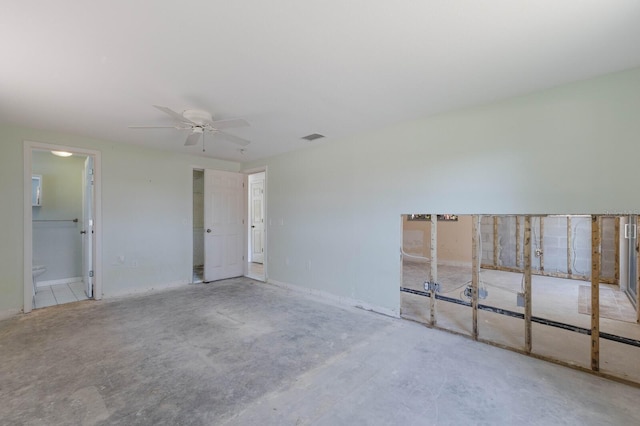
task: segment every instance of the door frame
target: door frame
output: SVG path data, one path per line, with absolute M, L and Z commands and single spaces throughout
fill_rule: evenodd
M 194 182 L 194 171 L 201 171 L 204 176 L 204 171 L 206 167 L 192 164 L 190 170 L 191 170 L 190 179 L 190 205 L 191 215 L 189 221 L 191 225 L 189 236 L 191 243 L 190 242 L 191 251 L 189 273 L 187 282 L 193 283 L 194 261 L 195 255 L 194 250 L 193 227 L 193 220 L 195 212 L 193 208 L 194 204 L 193 188 Z M 204 218 L 204 203 L 202 209 L 202 213 Z M 204 251 L 204 240 L 202 249 L 204 253 Z M 207 260 L 203 259 L 203 264 Z M 203 275 L 203 283 L 204 281 L 204 273 Z
M 66 151 L 75 154 L 94 157 L 94 225 L 95 237 L 93 246 L 94 268 L 94 300 L 100 300 L 102 296 L 102 225 L 101 202 L 101 152 L 96 150 L 82 148 L 71 146 L 24 140 L 23 145 L 23 195 L 24 199 L 23 210 L 24 215 L 23 230 L 23 288 L 24 292 L 23 305 L 23 313 L 29 313 L 32 309 L 33 291 L 32 268 L 33 255 L 32 204 L 31 196 L 32 154 L 33 150 L 53 151 Z
M 247 201 L 248 205 L 247 242 L 248 247 L 246 251 L 249 264 L 254 262 L 253 252 L 254 238 L 253 225 L 252 223 L 254 214 L 253 195 L 251 186 L 252 182 L 251 177 L 262 173 L 262 244 L 263 246 L 261 255 L 262 257 L 262 261 L 257 263 L 264 264 L 264 232 L 266 225 L 264 214 L 264 183 L 267 176 L 262 172 L 247 174 Z
M 245 271 L 244 275 L 253 279 L 258 279 L 262 278 L 264 282 L 268 282 L 268 231 L 269 227 L 268 212 L 268 167 L 266 166 L 242 170 L 242 173 L 246 174 L 245 183 L 246 190 L 245 201 L 246 206 L 244 214 L 245 224 L 244 252 L 246 257 L 245 264 Z M 250 209 L 248 201 L 249 194 L 248 181 L 248 176 L 252 174 L 261 173 L 263 171 L 265 175 L 264 180 L 264 196 L 263 200 L 264 206 L 264 250 L 263 265 L 264 277 L 256 277 L 249 274 L 249 246 L 250 224 L 249 209 Z

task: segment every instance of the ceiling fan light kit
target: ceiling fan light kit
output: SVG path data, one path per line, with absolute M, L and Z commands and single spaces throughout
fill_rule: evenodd
M 202 126 L 208 123 L 213 123 L 213 118 L 211 114 L 207 112 L 202 110 L 189 109 L 182 112 L 182 116 L 188 121 Z
M 172 128 L 180 130 L 190 130 L 191 132 L 185 142 L 185 146 L 191 146 L 197 144 L 202 134 L 203 136 L 203 150 L 204 148 L 204 133 L 206 131 L 218 136 L 243 147 L 249 145 L 249 141 L 231 134 L 221 131 L 221 129 L 244 127 L 250 126 L 245 119 L 230 119 L 214 121 L 212 114 L 204 110 L 192 109 L 188 109 L 180 113 L 174 111 L 167 107 L 154 105 L 154 107 L 172 117 L 176 123 L 174 126 L 129 126 L 129 128 L 141 129 L 142 128 Z

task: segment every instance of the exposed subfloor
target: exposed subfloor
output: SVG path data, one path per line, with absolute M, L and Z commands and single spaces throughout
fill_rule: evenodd
M 86 301 L 42 309 L 0 322 L 0 424 L 60 425 L 64 424 L 181 425 L 233 424 L 238 425 L 424 425 L 503 424 L 534 425 L 578 424 L 583 425 L 640 424 L 639 389 L 402 320 L 332 304 L 244 278 L 240 278 L 105 301 Z
M 581 287 L 588 286 L 590 296 L 590 282 L 533 275 L 532 280 L 532 315 L 538 317 L 587 329 L 591 328 L 591 314 L 585 310 L 585 297 Z M 591 362 L 591 336 L 535 323 L 532 326 L 532 353 L 587 368 Z M 635 340 L 640 340 L 640 325 L 636 321 L 636 313 L 628 299 L 612 285 L 600 284 L 600 331 Z M 640 383 L 640 348 L 600 338 L 600 369 L 603 373 Z M 523 274 L 483 269 L 480 274 L 482 284 L 488 291 L 488 298 L 478 301 L 482 304 L 521 313 L 525 310 L 516 304 L 517 294 L 521 289 Z M 524 320 L 484 311 L 478 311 L 479 338 L 518 349 L 524 349 Z M 438 326 L 468 335 L 472 333 L 472 312 L 470 307 L 437 300 L 436 317 Z M 438 280 L 441 284 L 442 294 L 449 297 L 469 301 L 464 295 L 464 288 L 471 279 L 471 268 L 438 265 Z M 427 297 L 401 293 L 401 311 L 403 317 L 424 323 L 430 323 L 430 301 Z M 403 268 L 403 287 L 424 290 L 423 283 L 429 276 L 429 263 L 405 260 Z

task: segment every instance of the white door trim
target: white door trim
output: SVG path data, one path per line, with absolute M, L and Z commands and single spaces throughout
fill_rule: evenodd
M 193 227 L 193 220 L 195 213 L 193 208 L 194 204 L 193 190 L 194 182 L 194 171 L 200 171 L 204 173 L 205 167 L 192 164 L 190 170 L 190 176 L 189 180 L 190 184 L 190 191 L 189 189 L 190 201 L 189 209 L 191 212 L 190 221 L 190 225 L 191 223 L 189 234 L 191 251 L 190 249 L 191 254 L 189 263 L 188 274 L 187 276 L 188 278 L 187 282 L 193 283 L 194 265 L 194 250 Z M 202 248 L 204 252 L 204 243 Z M 204 212 L 201 213 L 204 215 Z M 204 211 L 204 204 L 203 209 Z
M 24 214 L 23 225 L 24 242 L 23 265 L 23 287 L 24 291 L 23 308 L 24 313 L 29 313 L 32 309 L 33 292 L 32 269 L 32 255 L 33 251 L 32 230 L 31 176 L 32 172 L 32 150 L 48 150 L 65 151 L 80 155 L 93 156 L 94 160 L 94 192 L 95 202 L 94 221 L 95 239 L 94 254 L 95 258 L 94 269 L 94 300 L 102 299 L 102 228 L 101 205 L 101 155 L 100 151 L 69 146 L 45 143 L 25 140 L 23 144 L 23 193 L 24 199 L 23 210 Z

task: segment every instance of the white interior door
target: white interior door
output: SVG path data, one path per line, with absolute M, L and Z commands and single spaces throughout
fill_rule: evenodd
M 87 156 L 84 167 L 83 188 L 83 217 L 81 229 L 82 239 L 82 262 L 83 280 L 87 297 L 93 298 L 93 288 L 94 274 L 93 267 L 94 263 L 93 258 L 93 249 L 95 236 L 94 231 L 93 206 L 94 200 L 94 168 L 92 156 Z
M 264 176 L 263 178 L 250 181 L 251 207 L 251 262 L 263 263 L 264 259 Z
M 209 170 L 205 170 L 205 210 L 205 232 L 204 236 L 205 244 L 204 281 L 208 282 L 233 277 L 242 276 L 244 271 L 243 253 L 243 189 L 244 175 L 237 173 Z

